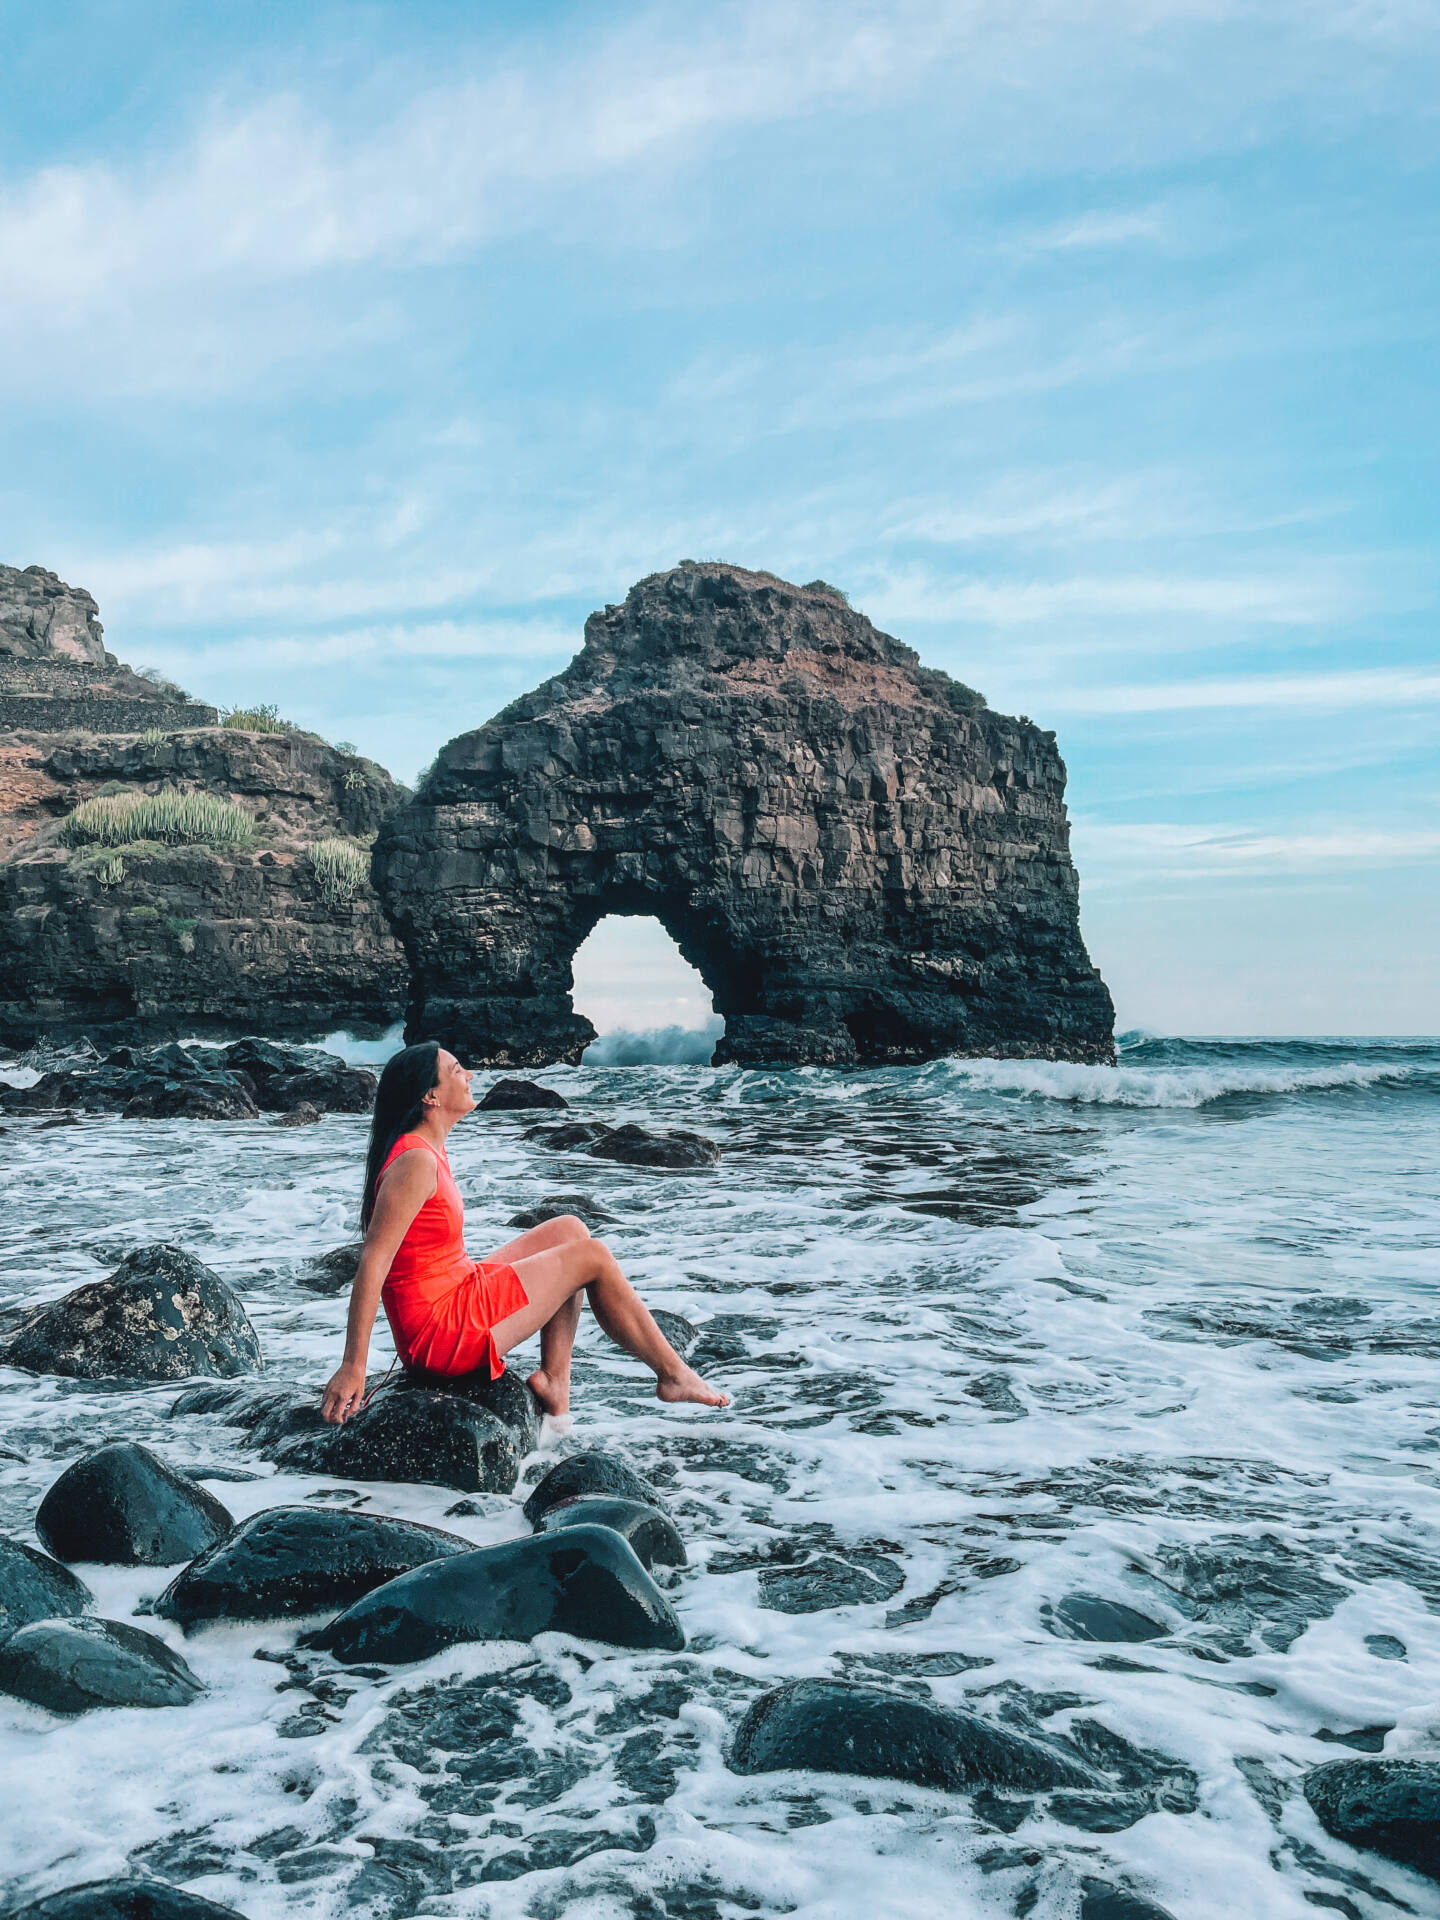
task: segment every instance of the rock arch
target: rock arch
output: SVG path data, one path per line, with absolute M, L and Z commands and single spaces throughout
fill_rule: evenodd
M 1081 938 L 1055 736 L 998 713 L 870 623 L 824 582 L 805 587 L 719 563 L 690 564 L 648 578 L 586 623 L 584 647 L 565 671 L 445 748 L 417 797 L 386 822 L 375 852 L 376 885 L 411 964 L 410 1037 L 437 1037 L 477 1065 L 533 1065 L 576 1059 L 595 1032 L 571 1007 L 571 956 L 603 914 L 656 916 L 707 984 L 727 1029 L 716 1059 L 826 1065 L 915 1061 L 955 1053 L 1110 1061 L 1114 1007 Z

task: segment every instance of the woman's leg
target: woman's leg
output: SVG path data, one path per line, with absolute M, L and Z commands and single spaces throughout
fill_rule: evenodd
M 578 1217 L 571 1215 L 558 1216 L 524 1232 L 503 1246 L 483 1256 L 485 1262 L 515 1265 L 520 1261 L 570 1242 L 589 1238 L 589 1230 Z
M 528 1376 L 528 1385 L 547 1414 L 558 1417 L 568 1414 L 572 1354 L 582 1303 L 582 1295 L 577 1290 L 540 1329 L 540 1366 Z
M 668 1401 L 690 1401 L 718 1407 L 728 1405 L 729 1397 L 711 1388 L 675 1354 L 607 1247 L 595 1239 L 573 1241 L 514 1263 L 529 1300 L 527 1306 L 491 1329 L 497 1348 L 502 1354 L 548 1324 L 569 1302 L 585 1291 L 603 1331 L 622 1348 L 648 1365 L 657 1376 L 657 1396 Z

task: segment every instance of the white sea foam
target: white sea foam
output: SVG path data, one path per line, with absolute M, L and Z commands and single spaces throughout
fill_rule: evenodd
M 682 1659 L 547 1639 L 537 1647 L 462 1648 L 381 1679 L 342 1674 L 318 1737 L 286 1736 L 304 1692 L 255 1652 L 292 1653 L 298 1621 L 175 1636 L 209 1692 L 184 1710 L 91 1714 L 69 1723 L 0 1699 L 0 1907 L 132 1866 L 172 1878 L 257 1920 L 416 1912 L 525 1920 L 788 1912 L 803 1920 L 950 1920 L 954 1914 L 1075 1920 L 1084 1877 L 1132 1886 L 1177 1916 L 1307 1920 L 1317 1891 L 1377 1914 L 1399 1910 L 1354 1884 L 1357 1873 L 1418 1915 L 1440 1912 L 1433 1885 L 1325 1837 L 1296 1787 L 1305 1769 L 1351 1751 L 1317 1735 L 1393 1725 L 1386 1751 L 1428 1750 L 1440 1717 L 1440 1502 L 1434 1375 L 1440 1335 L 1431 1287 L 1440 1240 L 1440 1049 L 1218 1049 L 1154 1042 L 1119 1074 L 1296 1082 L 1294 1097 L 1122 1104 L 1047 1097 L 990 1075 L 1108 1073 L 984 1062 L 841 1076 L 669 1067 L 553 1071 L 578 1115 L 697 1127 L 725 1149 L 717 1172 L 672 1177 L 544 1151 L 509 1115 L 478 1116 L 451 1136 L 474 1252 L 502 1243 L 511 1214 L 552 1191 L 588 1191 L 616 1217 L 605 1236 L 648 1297 L 718 1332 L 731 1413 L 681 1417 L 656 1404 L 640 1371 L 585 1326 L 571 1446 L 615 1447 L 663 1481 L 692 1557 L 669 1589 L 691 1643 Z M 299 1287 L 299 1265 L 351 1233 L 365 1122 L 333 1115 L 315 1127 L 100 1120 L 52 1131 L 10 1118 L 0 1208 L 0 1307 L 98 1277 L 125 1246 L 163 1238 L 188 1246 L 239 1288 L 262 1336 L 270 1383 L 323 1381 L 340 1351 L 346 1303 Z M 1119 1833 L 1080 1831 L 1037 1802 L 1012 1837 L 987 1826 L 972 1797 L 834 1775 L 736 1776 L 725 1765 L 736 1719 L 759 1690 L 793 1676 L 849 1673 L 987 1713 L 1028 1702 L 1053 1734 L 1093 1721 L 1194 1771 L 1198 1810 L 1153 1810 Z M 25 1539 L 42 1491 L 85 1444 L 129 1434 L 177 1461 L 261 1473 L 210 1487 L 238 1515 L 336 1490 L 334 1483 L 275 1473 L 211 1418 L 168 1419 L 173 1392 L 0 1374 L 0 1449 L 0 1524 Z M 464 1769 L 479 1755 L 397 1742 L 392 1716 L 430 1682 L 516 1700 L 528 1762 L 476 1811 Z M 1294 1633 L 1230 1643 L 1196 1611 L 1167 1554 L 1239 1551 L 1239 1540 L 1307 1594 Z M 373 1484 L 354 1497 L 484 1544 L 525 1531 L 516 1502 L 495 1498 L 460 1516 L 447 1489 Z M 881 1567 L 895 1592 L 799 1612 L 780 1610 L 786 1553 Z M 1162 1640 L 1116 1648 L 1055 1637 L 1047 1609 L 1074 1592 L 1127 1602 L 1171 1631 Z M 165 1569 L 83 1569 L 103 1614 L 125 1620 L 170 1577 Z M 564 1834 L 615 1843 L 569 1865 L 536 1862 Z M 909 1679 L 894 1662 L 957 1653 L 983 1666 Z M 516 1672 L 538 1664 L 550 1692 L 506 1693 Z M 1405 1656 L 1379 1659 L 1366 1642 L 1382 1634 Z

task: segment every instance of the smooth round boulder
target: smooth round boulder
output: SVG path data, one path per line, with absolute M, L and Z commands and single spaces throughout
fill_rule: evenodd
M 626 1648 L 682 1651 L 686 1640 L 675 1613 L 624 1539 L 606 1527 L 584 1526 L 556 1534 L 539 1534 L 471 1552 L 421 1568 L 375 1590 L 318 1632 L 305 1636 L 301 1644 L 329 1653 L 344 1663 L 406 1664 L 422 1660 L 461 1642 L 528 1640 L 552 1631 Z
M 520 1449 L 515 1432 L 488 1411 L 455 1394 L 413 1389 L 383 1393 L 342 1426 L 322 1426 L 318 1431 L 300 1434 L 269 1451 L 267 1456 L 288 1469 L 348 1479 L 429 1484 L 453 1488 L 461 1492 L 511 1492 L 519 1475 Z M 258 1428 L 251 1435 L 256 1445 L 261 1444 Z
M 1103 1643 L 1137 1644 L 1168 1636 L 1171 1629 L 1123 1603 L 1086 1593 L 1074 1593 L 1061 1599 L 1046 1622 L 1050 1631 L 1059 1637 Z
M 509 1367 L 492 1380 L 487 1367 L 462 1376 L 431 1375 L 419 1370 L 402 1372 L 385 1391 L 403 1392 L 424 1391 L 458 1397 L 490 1413 L 513 1432 L 522 1455 L 532 1451 L 539 1443 L 541 1408 L 521 1373 Z
M 477 1110 L 482 1112 L 515 1111 L 539 1109 L 568 1110 L 569 1103 L 558 1091 L 521 1078 L 502 1078 L 493 1084 L 478 1103 Z
M 20 1629 L 0 1644 L 0 1691 L 60 1714 L 71 1715 L 106 1707 L 165 1707 L 189 1704 L 204 1688 L 182 1657 L 157 1637 L 124 1622 L 88 1617 L 36 1621 Z
M 1082 1880 L 1081 1893 L 1080 1920 L 1174 1920 L 1174 1916 L 1167 1910 L 1145 1897 L 1137 1895 L 1098 1878 L 1087 1876 Z
M 550 1508 L 541 1516 L 536 1531 L 552 1533 L 580 1526 L 596 1525 L 610 1528 L 624 1538 L 648 1571 L 657 1565 L 684 1566 L 689 1563 L 683 1541 L 670 1517 L 647 1503 L 613 1496 L 585 1496 Z
M 237 1911 L 159 1881 L 119 1878 L 79 1884 L 11 1910 L 7 1920 L 245 1920 Z
M 206 1622 L 283 1619 L 342 1607 L 418 1566 L 473 1550 L 471 1543 L 457 1536 L 406 1520 L 351 1511 L 331 1511 L 308 1507 L 279 1507 L 262 1511 L 239 1524 L 223 1541 L 199 1556 L 173 1580 L 152 1606 L 155 1615 L 177 1622 L 187 1633 Z
M 693 1170 L 711 1168 L 719 1162 L 722 1155 L 717 1144 L 703 1135 L 687 1130 L 677 1129 L 653 1133 L 633 1123 L 628 1123 L 606 1133 L 589 1148 L 590 1157 L 616 1162 L 627 1166 L 665 1170 Z
M 116 1442 L 97 1448 L 67 1468 L 47 1491 L 36 1514 L 35 1530 L 43 1545 L 59 1560 L 137 1566 L 166 1566 L 188 1561 L 227 1535 L 234 1521 L 220 1501 L 137 1442 Z
M 92 1605 L 92 1596 L 83 1582 L 63 1565 L 19 1541 L 0 1534 L 0 1642 L 20 1628 L 36 1620 L 81 1615 Z
M 1313 1769 L 1303 1780 L 1304 1795 L 1327 1833 L 1353 1846 L 1378 1853 L 1435 1880 L 1440 1880 L 1440 1759 L 1399 1757 L 1337 1760 Z
M 796 1770 L 840 1773 L 905 1781 L 920 1786 L 960 1791 L 985 1785 L 1040 1792 L 1064 1787 L 1107 1788 L 1112 1784 L 1096 1770 L 1056 1748 L 966 1710 L 939 1708 L 929 1702 L 859 1683 L 825 1679 L 801 1679 L 772 1690 L 753 1702 L 738 1727 L 728 1761 L 731 1770 L 743 1774 Z
M 588 1495 L 612 1496 L 645 1504 L 674 1519 L 665 1501 L 643 1478 L 618 1457 L 596 1450 L 570 1454 L 544 1475 L 527 1498 L 523 1507 L 524 1518 L 535 1528 L 542 1517 L 552 1507 Z
M 360 1239 L 342 1245 L 312 1259 L 299 1276 L 299 1284 L 308 1290 L 324 1294 L 338 1294 L 349 1288 L 353 1282 L 364 1243 Z
M 229 1378 L 258 1371 L 263 1364 L 259 1341 L 239 1299 L 220 1277 L 180 1248 L 160 1243 L 130 1252 L 111 1276 L 82 1286 L 54 1302 L 29 1312 L 16 1330 L 0 1341 L 0 1361 L 31 1372 L 83 1379 L 118 1378 L 155 1381 L 203 1376 Z
M 685 1359 L 695 1346 L 700 1337 L 700 1330 L 678 1313 L 663 1309 L 651 1309 L 652 1317 L 665 1339 L 680 1358 Z

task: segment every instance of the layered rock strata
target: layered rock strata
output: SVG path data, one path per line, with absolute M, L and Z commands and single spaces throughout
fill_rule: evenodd
M 305 1037 L 347 1026 L 362 1031 L 390 1024 L 405 1004 L 405 961 L 368 878 L 369 842 L 402 793 L 380 767 L 306 733 L 245 731 L 218 726 L 215 711 L 121 666 L 103 647 L 94 600 L 39 569 L 0 568 L 0 1041 L 25 1047 L 41 1034 L 129 1041 L 261 1031 Z M 238 844 L 215 839 L 168 840 L 138 835 L 122 844 L 78 842 L 71 823 L 77 808 L 99 797 L 197 796 L 232 802 L 249 823 Z
M 1081 938 L 1064 800 L 1065 771 L 1052 733 L 995 712 L 817 582 L 806 588 L 721 563 L 689 564 L 642 580 L 621 604 L 590 616 L 582 650 L 566 670 L 444 750 L 420 793 L 382 827 L 373 871 L 411 963 L 410 1036 L 437 1038 L 477 1065 L 533 1065 L 576 1060 L 595 1032 L 572 1008 L 571 956 L 604 914 L 655 915 L 708 984 L 727 1029 L 716 1060 L 797 1065 L 905 1062 L 958 1053 L 1110 1062 L 1114 1008 Z

